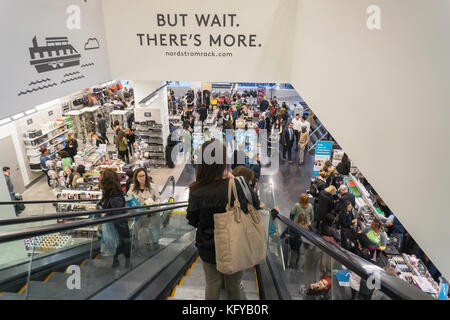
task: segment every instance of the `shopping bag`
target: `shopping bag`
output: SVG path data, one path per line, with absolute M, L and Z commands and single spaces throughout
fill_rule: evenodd
M 120 238 L 119 240 L 119 235 L 113 222 L 107 222 L 102 225 L 101 251 L 104 256 L 109 256 L 114 255 L 119 244 Z
M 214 214 L 214 236 L 216 259 L 216 267 L 219 272 L 226 274 L 232 274 L 252 267 L 259 264 L 265 260 L 266 256 L 266 249 L 264 225 L 261 213 L 254 208 L 252 203 L 248 203 L 248 214 L 245 214 L 241 209 L 237 193 L 236 185 L 234 179 L 230 179 L 228 189 L 228 202 L 225 213 Z M 231 192 L 233 192 L 234 198 L 234 203 L 231 208 Z
M 125 198 L 126 202 L 126 206 L 128 207 L 132 207 L 141 206 L 141 205 L 133 195 L 128 194 Z M 133 213 L 145 210 L 146 209 L 137 209 L 128 211 L 129 213 L 133 212 Z M 135 221 L 138 221 L 140 218 L 140 216 L 136 216 L 138 217 L 135 217 Z

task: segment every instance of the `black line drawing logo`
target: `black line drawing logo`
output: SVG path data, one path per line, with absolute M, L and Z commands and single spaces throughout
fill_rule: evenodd
M 90 50 L 99 49 L 100 47 L 99 42 L 97 38 L 89 38 L 87 42 L 85 43 L 84 48 L 86 50 Z
M 22 91 L 17 95 L 19 96 L 34 92 L 40 90 L 41 90 L 52 87 L 57 85 L 57 83 L 52 83 L 54 84 L 51 84 L 44 86 L 36 88 L 34 88 L 31 90 L 27 90 L 23 92 Z
M 69 42 L 67 37 L 46 37 L 46 46 L 39 46 L 37 42 L 36 36 L 32 39 L 33 47 L 29 48 L 31 59 L 30 64 L 35 67 L 38 73 L 41 73 L 79 65 L 81 56 L 78 52 Z
M 82 63 L 81 67 L 86 67 L 93 66 L 96 64 L 92 62 L 93 63 L 83 64 Z
M 29 86 L 45 82 L 50 81 L 52 80 L 48 78 L 45 79 L 40 80 L 38 80 L 34 82 L 31 82 L 27 85 Z
M 71 78 L 61 81 L 61 84 L 66 83 L 72 81 L 73 81 L 84 78 L 84 75 L 82 75 L 78 77 Z
M 70 73 L 68 73 L 64 74 L 64 77 L 66 77 L 78 74 L 81 72 L 77 71 L 76 72 Z

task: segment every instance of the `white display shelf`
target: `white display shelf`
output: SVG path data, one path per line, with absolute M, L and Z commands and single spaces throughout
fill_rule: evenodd
M 72 131 L 69 129 L 67 130 L 66 130 L 51 138 L 47 140 L 36 146 L 25 146 L 26 149 L 37 149 L 41 146 L 57 138 L 66 133 Z
M 49 131 L 45 133 L 38 137 L 30 139 L 31 138 L 23 138 L 24 141 L 30 142 L 38 139 L 43 137 L 56 130 L 64 127 L 68 124 L 71 124 L 69 123 L 71 122 L 67 123 L 63 125 L 56 127 Z
M 363 202 L 370 210 L 370 211 L 375 219 L 379 220 L 384 223 L 385 221 L 386 223 L 387 218 L 379 214 L 378 213 L 372 202 L 368 197 L 368 192 L 364 186 L 351 174 L 349 174 L 349 176 L 355 184 L 359 191 L 361 195 L 361 198 Z

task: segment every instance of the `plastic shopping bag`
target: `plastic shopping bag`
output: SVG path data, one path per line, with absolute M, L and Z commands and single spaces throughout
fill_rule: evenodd
M 132 207 L 141 206 L 141 205 L 136 199 L 133 195 L 128 195 L 125 197 L 126 201 L 126 206 L 128 207 Z M 134 210 L 130 210 L 129 212 L 134 212 L 134 213 L 139 211 L 143 211 L 145 209 L 138 209 Z M 140 217 L 141 216 L 137 216 L 135 219 L 135 221 L 138 221 Z
M 107 256 L 109 256 L 114 255 L 119 244 L 119 235 L 113 223 L 114 222 L 107 222 L 102 225 L 102 230 L 101 247 L 102 255 Z

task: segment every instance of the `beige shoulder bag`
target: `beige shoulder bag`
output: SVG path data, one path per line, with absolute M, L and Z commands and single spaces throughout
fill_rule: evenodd
M 263 262 L 266 258 L 266 247 L 264 231 L 264 225 L 261 213 L 253 207 L 251 202 L 248 203 L 248 214 L 244 213 L 241 208 L 234 179 L 230 179 L 228 187 L 228 202 L 226 208 L 226 213 L 222 213 L 214 214 L 214 225 L 215 223 L 214 236 L 217 270 L 222 273 L 227 274 L 232 274 L 250 268 Z M 232 191 L 234 196 L 234 203 L 231 208 L 231 195 Z

